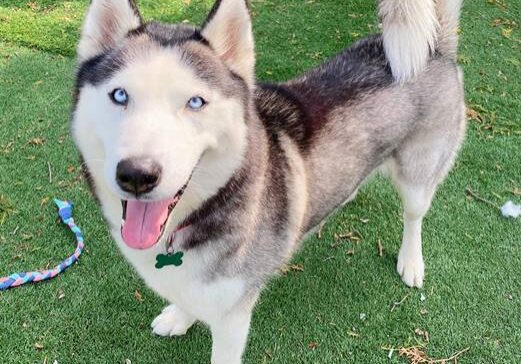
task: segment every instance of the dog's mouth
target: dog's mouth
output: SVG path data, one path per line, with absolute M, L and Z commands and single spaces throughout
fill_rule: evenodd
M 137 200 L 122 200 L 123 214 L 122 218 L 121 233 L 124 243 L 131 248 L 142 250 L 150 248 L 159 242 L 163 236 L 165 228 L 171 214 L 181 198 L 186 188 L 186 184 L 174 197 L 166 200 L 150 202 Z

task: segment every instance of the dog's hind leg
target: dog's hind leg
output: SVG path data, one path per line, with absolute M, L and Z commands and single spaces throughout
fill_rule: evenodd
M 434 188 L 430 186 L 415 185 L 407 182 L 403 179 L 396 178 L 394 181 L 402 199 L 404 208 L 403 218 L 404 222 L 403 238 L 401 247 L 399 251 L 397 265 L 397 270 L 406 286 L 421 288 L 423 284 L 424 276 L 424 264 L 422 250 L 422 239 L 421 235 L 423 218 L 429 210 L 432 198 L 434 194 Z
M 154 334 L 161 336 L 180 336 L 185 335 L 188 329 L 196 322 L 195 318 L 183 311 L 176 305 L 172 304 L 163 309 L 162 313 L 155 318 L 151 325 Z
M 432 124 L 424 129 L 419 131 L 402 145 L 395 153 L 389 165 L 390 174 L 403 203 L 404 210 L 403 214 L 404 226 L 402 244 L 398 255 L 397 270 L 405 284 L 411 287 L 422 288 L 425 272 L 422 250 L 422 222 L 429 209 L 437 187 L 441 183 L 452 166 L 463 137 L 465 127 L 464 108 L 461 115 L 454 115 L 451 121 L 440 127 Z

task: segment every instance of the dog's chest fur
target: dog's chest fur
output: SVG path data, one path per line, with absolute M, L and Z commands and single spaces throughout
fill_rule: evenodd
M 158 244 L 154 247 L 145 251 L 138 251 L 128 248 L 120 238 L 120 234 L 116 231 L 113 235 L 126 258 L 145 281 L 147 285 L 167 301 L 174 302 L 185 311 L 197 317 L 204 322 L 209 322 L 224 309 L 231 309 L 245 295 L 247 287 L 244 279 L 240 277 L 217 277 L 209 280 L 208 267 L 214 266 L 216 257 L 209 249 L 186 251 L 183 258 L 183 263 L 180 267 L 168 266 L 159 269 L 155 267 L 156 255 L 165 253 L 166 249 L 164 244 Z M 174 245 L 176 249 L 182 242 L 183 238 L 176 238 Z M 224 242 L 214 241 L 215 245 Z M 219 307 L 216 306 L 215 302 L 219 302 Z M 228 264 L 226 261 L 221 264 Z

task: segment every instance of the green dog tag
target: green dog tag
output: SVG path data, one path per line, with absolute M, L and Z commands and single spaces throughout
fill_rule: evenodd
M 156 262 L 155 266 L 157 269 L 161 269 L 166 266 L 172 265 L 176 267 L 180 267 L 183 263 L 182 259 L 185 253 L 181 252 L 176 252 L 178 253 L 164 254 L 160 254 L 156 256 Z

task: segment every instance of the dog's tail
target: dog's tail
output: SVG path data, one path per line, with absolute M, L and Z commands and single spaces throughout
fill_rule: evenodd
M 456 58 L 458 43 L 458 31 L 460 12 L 463 0 L 379 0 L 379 13 L 382 21 L 384 46 L 395 79 L 402 84 L 422 72 L 432 54 L 436 52 L 444 56 L 452 59 Z

